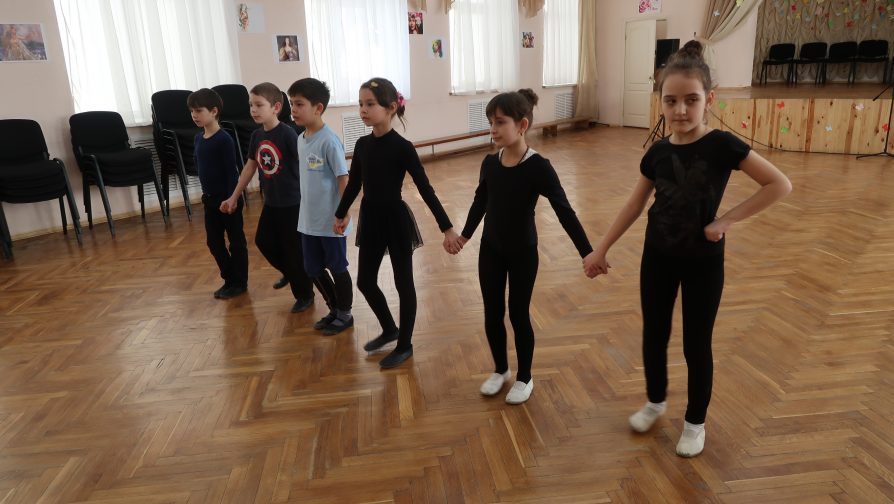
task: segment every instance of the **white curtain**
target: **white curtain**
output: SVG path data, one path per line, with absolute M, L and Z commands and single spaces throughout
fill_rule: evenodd
M 543 68 L 543 86 L 568 85 L 575 85 L 578 80 L 579 56 L 579 0 L 546 0 L 544 11 Z
M 518 86 L 519 62 L 519 48 L 521 44 L 521 34 L 519 30 L 517 0 L 454 0 L 449 15 L 450 30 L 452 47 L 451 52 L 451 82 L 452 92 L 456 94 L 495 91 L 515 90 Z
M 235 36 L 236 17 L 235 6 L 229 0 L 54 0 L 76 112 L 99 110 L 118 111 L 128 126 L 151 124 L 150 98 L 155 91 L 170 89 L 192 89 L 241 82 Z
M 410 98 L 409 49 L 406 2 L 398 0 L 305 0 L 308 31 L 308 45 L 312 76 L 327 83 L 331 91 L 333 105 L 357 104 L 360 84 L 373 77 L 383 77 L 391 80 L 405 97 Z

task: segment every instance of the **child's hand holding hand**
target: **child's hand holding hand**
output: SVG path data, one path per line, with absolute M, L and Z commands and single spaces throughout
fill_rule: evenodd
M 727 221 L 722 218 L 718 218 L 704 228 L 704 233 L 707 240 L 713 242 L 719 242 L 725 235 L 732 223 Z
M 237 200 L 231 197 L 222 202 L 219 209 L 222 213 L 229 214 L 234 213 L 238 205 Z
M 607 274 L 610 267 L 603 252 L 594 250 L 583 259 L 583 269 L 588 278 L 594 278 L 601 274 Z
M 344 218 L 336 218 L 333 227 L 333 231 L 339 235 L 343 235 L 350 221 L 350 215 L 346 214 Z

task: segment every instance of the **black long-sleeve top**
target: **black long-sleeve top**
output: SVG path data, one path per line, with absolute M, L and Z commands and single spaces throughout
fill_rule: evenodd
M 571 239 L 582 258 L 593 250 L 582 226 L 568 200 L 555 170 L 547 159 L 536 153 L 512 168 L 503 166 L 497 154 L 487 155 L 482 164 L 479 182 L 462 234 L 464 238 L 470 239 L 483 217 L 485 221 L 482 240 L 502 250 L 510 250 L 515 247 L 537 245 L 537 234 L 534 218 L 536 205 L 540 194 L 548 199 L 561 224 Z
M 423 166 L 413 145 L 393 129 L 381 137 L 376 137 L 371 134 L 359 138 L 356 143 L 350 169 L 348 183 L 335 214 L 339 218 L 343 218 L 363 187 L 364 193 L 363 201 L 374 205 L 395 203 L 401 200 L 402 186 L 406 173 L 409 173 L 423 199 L 433 214 L 441 231 L 449 230 L 452 225 L 425 173 Z

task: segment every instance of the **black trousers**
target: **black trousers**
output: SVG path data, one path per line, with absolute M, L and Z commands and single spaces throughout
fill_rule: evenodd
M 292 293 L 296 300 L 304 300 L 313 296 L 312 281 L 305 272 L 301 240 L 297 227 L 299 212 L 299 206 L 281 207 L 273 207 L 265 205 L 261 213 L 255 238 L 255 243 L 262 254 L 273 267 L 289 280 Z
M 357 286 L 376 316 L 383 330 L 387 332 L 397 328 L 384 295 L 377 283 L 378 274 L 387 247 L 394 275 L 394 279 L 400 302 L 399 317 L 400 322 L 397 349 L 401 351 L 410 348 L 417 310 L 417 300 L 413 276 L 412 255 L 412 243 L 407 240 L 393 239 L 394 244 L 387 241 L 360 246 L 358 257 Z
M 495 364 L 495 372 L 502 373 L 508 369 L 507 342 L 507 334 L 504 322 L 507 279 L 509 288 L 508 301 L 510 322 L 513 328 L 518 362 L 517 381 L 528 382 L 531 378 L 531 370 L 534 348 L 534 332 L 530 321 L 529 308 L 539 264 L 539 258 L 536 245 L 527 248 L 501 252 L 482 238 L 479 255 L 479 278 L 485 314 L 485 331 Z
M 724 254 L 705 257 L 676 257 L 664 255 L 646 247 L 642 257 L 640 282 L 643 319 L 643 339 L 642 348 L 648 399 L 655 403 L 665 401 L 668 381 L 667 376 L 667 349 L 671 331 L 673 311 L 678 289 L 682 289 L 683 339 L 684 354 L 688 369 L 688 403 L 685 420 L 694 424 L 704 423 L 711 396 L 713 379 L 712 332 L 721 297 L 724 281 Z
M 206 243 L 219 268 L 221 277 L 227 286 L 246 287 L 248 278 L 248 255 L 246 239 L 243 228 L 243 199 L 239 199 L 236 211 L 232 214 L 223 213 L 219 209 L 221 203 L 225 198 L 203 195 L 202 200 L 205 209 L 204 221 L 206 233 Z M 229 241 L 229 251 L 226 244 L 225 234 Z

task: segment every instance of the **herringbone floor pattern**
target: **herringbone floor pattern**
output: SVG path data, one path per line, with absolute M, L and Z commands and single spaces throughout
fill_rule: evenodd
M 419 303 L 414 360 L 386 373 L 360 347 L 379 330 L 359 292 L 355 304 L 356 328 L 336 337 L 323 337 L 308 327 L 325 312 L 320 302 L 310 314 L 290 315 L 291 296 L 270 286 L 278 276 L 251 246 L 250 294 L 225 303 L 211 298 L 220 281 L 204 243 L 201 209 L 191 224 L 177 208 L 167 229 L 157 217 L 119 221 L 117 240 L 101 225 L 86 234 L 83 248 L 59 234 L 15 242 L 16 261 L 0 264 L 0 503 L 121 503 L 624 502 L 754 502 L 869 503 L 894 501 L 894 170 L 889 160 L 773 153 L 767 156 L 792 178 L 795 190 L 782 204 L 733 228 L 727 243 L 727 285 L 715 332 L 715 391 L 707 422 L 708 442 L 702 457 L 684 461 L 673 454 L 685 406 L 686 371 L 677 323 L 671 346 L 669 412 L 649 435 L 632 435 L 625 418 L 644 402 L 637 275 L 645 218 L 635 225 L 611 252 L 612 274 L 594 281 L 585 278 L 573 248 L 545 201 L 539 207 L 541 266 L 531 312 L 537 334 L 533 399 L 519 408 L 477 395 L 478 384 L 493 370 L 482 329 L 483 318 L 476 273 L 478 237 L 456 258 L 443 252 L 435 223 L 411 184 L 404 190 L 428 242 L 415 256 Z M 554 164 L 594 244 L 619 209 L 636 179 L 645 131 L 602 127 L 531 142 Z M 476 183 L 482 152 L 427 163 L 429 174 L 456 226 L 461 227 Z M 724 207 L 742 200 L 757 187 L 745 175 L 733 175 Z M 379 277 L 396 311 L 396 297 L 387 260 Z M 246 219 L 251 241 L 261 203 L 254 194 Z M 357 249 L 350 247 L 353 272 Z

